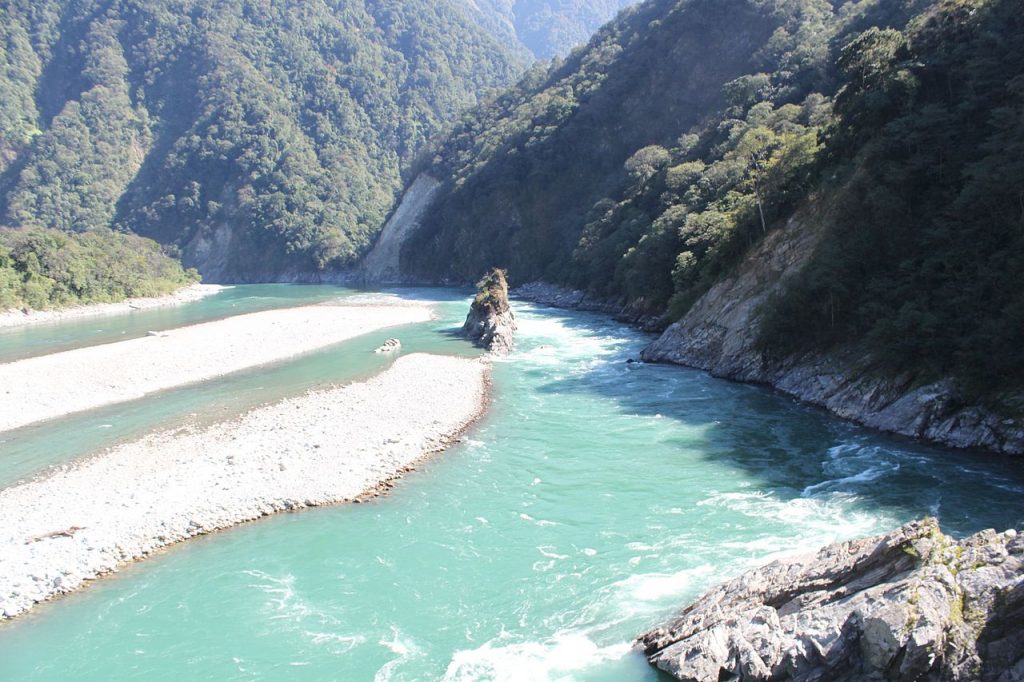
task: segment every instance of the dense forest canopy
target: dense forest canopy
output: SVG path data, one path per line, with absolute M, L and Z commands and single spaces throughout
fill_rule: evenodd
M 584 49 L 548 69 L 535 68 L 506 94 L 464 116 L 453 132 L 426 152 L 416 166 L 444 182 L 444 188 L 403 252 L 403 268 L 412 278 L 468 280 L 490 266 L 507 267 L 514 282 L 543 278 L 626 304 L 634 311 L 676 320 L 770 231 L 785 225 L 798 210 L 810 212 L 813 228 L 827 231 L 821 247 L 800 277 L 764 311 L 761 345 L 770 356 L 786 356 L 860 340 L 880 363 L 916 372 L 922 379 L 957 374 L 967 386 L 1020 386 L 1024 373 L 1024 197 L 1023 127 L 1024 29 L 1019 0 L 926 0 L 834 2 L 823 0 L 650 0 L 601 30 Z
M 132 297 L 150 297 L 170 293 L 181 287 L 199 281 L 199 274 L 193 270 L 185 271 L 177 261 L 165 255 L 157 243 L 143 237 L 100 229 L 82 233 L 67 233 L 53 229 L 30 228 L 18 230 L 0 230 L 0 312 L 13 308 L 43 309 L 83 304 L 115 302 Z
M 425 142 L 491 89 L 510 81 L 524 63 L 469 18 L 461 4 L 441 0 L 7 0 L 0 33 L 0 224 L 80 232 L 114 226 L 180 246 L 186 262 L 219 279 L 264 279 L 341 267 L 351 263 L 377 233 L 400 187 L 400 169 Z
M 506 264 L 516 280 L 545 277 L 589 287 L 602 296 L 624 292 L 623 272 L 610 281 L 623 255 L 674 205 L 676 214 L 695 199 L 706 205 L 748 180 L 741 153 L 768 132 L 807 144 L 794 125 L 817 129 L 830 104 L 817 90 L 833 90 L 830 55 L 839 27 L 852 25 L 878 6 L 870 1 L 838 10 L 824 0 L 654 0 L 627 10 L 616 21 L 601 29 L 586 47 L 550 69 L 535 68 L 509 92 L 464 117 L 449 137 L 425 154 L 420 165 L 451 187 L 426 218 L 425 227 L 408 249 L 407 269 L 416 274 L 440 271 L 469 281 L 491 261 Z M 653 308 L 665 306 L 673 287 L 663 272 L 661 286 L 647 292 Z M 761 128 L 737 150 L 738 141 L 753 128 Z M 713 169 L 688 177 L 698 162 Z M 658 252 L 674 261 L 671 243 Z M 697 195 L 682 199 L 698 178 Z M 663 219 L 661 232 L 676 232 Z M 601 274 L 593 282 L 587 270 Z M 761 145 L 767 153 L 775 141 Z
M 928 379 L 952 374 L 963 380 L 968 396 L 1024 387 L 1024 13 L 1014 0 L 945 0 L 914 19 L 906 32 L 869 30 L 844 47 L 837 62 L 845 80 L 835 99 L 835 120 L 827 132 L 823 173 L 842 179 L 842 186 L 827 182 L 821 188 L 835 191 L 837 205 L 829 217 L 827 235 L 808 266 L 766 312 L 761 342 L 770 352 L 790 354 L 840 344 L 845 338 L 865 339 L 886 372 L 912 368 Z

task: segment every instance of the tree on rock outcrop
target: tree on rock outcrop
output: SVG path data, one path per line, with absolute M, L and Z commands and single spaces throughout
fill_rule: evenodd
M 507 353 L 512 349 L 516 327 L 515 319 L 508 300 L 507 272 L 502 269 L 494 268 L 477 283 L 478 291 L 462 329 L 462 333 L 477 345 L 495 353 Z

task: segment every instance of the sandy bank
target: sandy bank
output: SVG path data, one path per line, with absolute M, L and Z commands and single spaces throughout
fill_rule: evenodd
M 254 313 L 168 331 L 157 335 L 32 358 L 0 365 L 0 432 L 44 420 L 123 401 L 137 399 L 149 393 L 218 377 L 240 370 L 289 358 L 387 327 L 430 320 L 432 313 L 428 304 L 368 306 L 320 305 Z
M 14 617 L 40 601 L 80 588 L 84 582 L 177 541 L 280 511 L 351 500 L 404 472 L 422 456 L 443 448 L 481 413 L 486 398 L 487 366 L 483 361 L 415 353 L 399 359 L 389 370 L 368 381 L 312 393 L 255 410 L 235 420 L 188 432 L 160 432 L 117 447 L 52 477 L 0 491 L 0 619 Z
M 31 310 L 27 312 L 16 309 L 0 313 L 0 329 L 37 324 L 65 321 L 71 319 L 129 313 L 134 311 L 173 306 L 192 302 L 222 291 L 225 287 L 217 285 L 193 284 L 161 297 L 141 298 L 133 298 L 115 303 L 93 304 L 53 310 Z

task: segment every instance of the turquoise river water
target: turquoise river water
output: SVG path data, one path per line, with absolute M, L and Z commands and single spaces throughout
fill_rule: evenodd
M 955 535 L 1024 524 L 1024 468 L 1015 460 L 939 450 L 865 431 L 761 388 L 725 382 L 684 368 L 629 364 L 650 337 L 599 316 L 517 304 L 520 329 L 516 353 L 494 365 L 493 402 L 488 415 L 456 446 L 405 478 L 391 495 L 369 503 L 282 515 L 184 543 L 0 627 L 0 680 L 216 679 L 221 680 L 661 680 L 629 646 L 632 639 L 716 583 L 775 557 L 885 530 L 912 518 L 932 513 Z M 252 311 L 343 297 L 362 301 L 382 294 L 435 300 L 439 320 L 369 335 L 301 358 L 0 436 L 0 487 L 149 431 L 188 421 L 213 421 L 314 387 L 363 378 L 382 370 L 390 360 L 367 352 L 389 335 L 402 338 L 404 350 L 476 355 L 452 334 L 467 309 L 468 293 L 428 288 L 369 294 L 330 287 L 237 286 L 186 307 L 0 332 L 0 361 L 136 336 L 160 329 Z

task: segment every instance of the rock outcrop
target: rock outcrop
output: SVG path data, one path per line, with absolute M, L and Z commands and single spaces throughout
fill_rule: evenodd
M 791 680 L 867 681 L 878 680 L 981 681 L 1012 682 L 1024 679 L 1024 538 L 1012 530 L 1000 534 L 989 530 L 957 542 L 941 533 L 935 519 L 924 519 L 878 537 L 831 545 L 814 554 L 771 563 L 707 592 L 672 621 L 639 637 L 638 644 L 654 665 L 681 680 L 697 682 Z
M 380 354 L 396 352 L 401 349 L 401 343 L 399 339 L 395 338 L 388 338 L 382 345 L 375 349 L 374 353 Z
M 668 362 L 704 369 L 716 376 L 742 381 L 765 383 L 802 400 L 825 407 L 837 415 L 874 428 L 960 448 L 980 448 L 1010 454 L 1024 454 L 1024 421 L 963 400 L 952 381 L 921 382 L 911 375 L 892 376 L 868 372 L 872 359 L 854 346 L 827 353 L 770 360 L 756 347 L 759 307 L 805 264 L 822 236 L 815 226 L 814 209 L 797 214 L 786 227 L 769 235 L 732 274 L 711 288 L 680 321 L 673 324 L 641 354 L 648 362 Z
M 508 353 L 513 348 L 516 322 L 508 300 L 508 288 L 505 270 L 494 268 L 478 284 L 478 291 L 462 329 L 463 334 L 477 345 L 492 352 L 501 354 Z
M 645 634 L 637 641 L 652 664 L 681 680 L 717 682 L 721 680 L 986 680 L 1005 682 L 1024 680 L 1024 549 L 1024 539 L 1013 529 L 1000 534 L 988 529 L 959 543 L 943 535 L 934 519 L 911 522 L 888 535 L 828 546 L 815 554 L 769 563 L 704 594 L 670 623 Z

